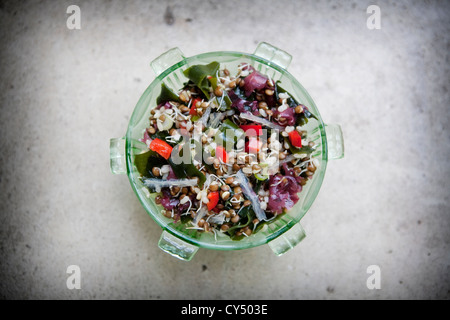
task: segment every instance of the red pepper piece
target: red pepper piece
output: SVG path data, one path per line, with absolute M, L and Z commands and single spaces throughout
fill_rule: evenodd
M 228 155 L 224 147 L 219 145 L 217 147 L 216 145 L 215 155 L 218 159 L 225 163 L 227 163 L 228 159 Z
M 263 134 L 262 127 L 261 125 L 241 125 L 240 128 L 247 134 L 245 135 L 249 137 L 256 136 L 260 136 Z
M 197 108 L 196 106 L 198 102 L 201 102 L 201 99 L 199 98 L 195 98 L 192 102 L 192 103 L 189 114 L 192 115 L 197 115 L 197 111 L 196 108 Z

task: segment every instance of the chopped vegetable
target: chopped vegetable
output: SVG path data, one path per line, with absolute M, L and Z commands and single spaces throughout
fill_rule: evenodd
M 182 157 L 182 153 L 183 149 L 181 148 L 179 152 L 175 156 L 174 158 L 169 158 L 168 161 L 177 178 L 180 179 L 192 178 L 197 177 L 198 179 L 198 184 L 201 188 L 206 180 L 205 175 L 193 164 L 193 160 L 191 154 L 187 155 L 187 159 L 191 159 L 185 162 L 181 160 L 183 159 L 178 159 L 178 157 Z M 190 148 L 184 149 L 190 153 Z
M 157 126 L 160 131 L 164 131 L 170 129 L 173 125 L 173 120 L 171 117 L 165 116 L 164 120 L 157 119 Z
M 207 204 L 207 207 L 210 211 L 214 209 L 217 205 L 219 201 L 219 192 L 215 191 L 216 192 L 210 192 L 207 197 L 208 197 L 209 201 Z
M 149 178 L 150 179 L 144 179 L 144 185 L 148 187 L 160 188 L 167 187 L 176 186 L 180 187 L 191 186 L 196 186 L 198 182 L 197 181 L 196 179 L 190 179 L 170 180 L 165 180 Z
M 240 125 L 240 127 L 246 134 L 246 136 L 261 136 L 263 133 L 262 126 L 260 125 Z
M 179 199 L 173 197 L 168 189 L 164 189 L 162 192 L 163 197 L 162 197 L 161 201 L 161 205 L 167 210 L 172 210 L 176 208 L 179 204 L 180 203 Z
M 169 101 L 173 101 L 181 103 L 182 102 L 176 94 L 165 85 L 165 83 L 162 83 L 161 88 L 161 92 L 156 101 L 157 104 L 159 105 Z
M 215 156 L 220 160 L 225 163 L 229 162 L 228 161 L 228 155 L 224 147 L 217 145 L 215 151 Z
M 301 148 L 302 146 L 302 141 L 301 136 L 299 132 L 295 130 L 294 130 L 290 132 L 289 133 L 289 139 L 292 145 L 297 148 Z
M 267 218 L 265 212 L 262 210 L 259 199 L 250 185 L 248 180 L 242 171 L 243 170 L 239 170 L 236 175 L 238 179 L 243 192 L 251 202 L 253 209 L 255 212 L 256 216 L 260 221 L 268 219 Z
M 149 150 L 149 151 L 136 155 L 135 160 L 135 164 L 138 171 L 142 176 L 152 178 L 156 178 L 156 177 L 153 173 L 152 168 L 160 166 L 167 163 L 166 160 L 156 153 L 155 151 Z
M 211 128 L 217 128 L 218 124 L 227 116 L 227 113 L 223 112 L 218 112 L 220 113 L 215 113 L 210 116 L 210 122 L 208 126 Z
M 208 122 L 211 111 L 211 107 L 209 105 L 206 110 L 202 116 L 200 120 L 203 124 L 205 127 Z
M 245 93 L 247 97 L 251 95 L 255 90 L 259 90 L 263 89 L 266 85 L 268 78 L 257 71 L 255 70 L 251 73 L 245 79 L 245 83 L 244 87 Z
M 270 177 L 269 175 L 265 175 L 260 173 L 255 173 L 254 175 L 256 179 L 260 181 L 264 181 L 268 179 Z
M 275 175 L 270 178 L 269 183 L 269 191 L 270 195 L 269 197 L 268 208 L 273 212 L 280 214 L 287 210 L 291 209 L 299 199 L 297 193 L 301 191 L 301 187 L 293 177 L 287 176 Z
M 307 154 L 311 154 L 314 150 L 314 148 L 309 146 L 309 145 L 302 146 L 301 148 L 294 147 L 291 142 L 290 139 L 285 138 L 285 143 L 287 143 L 289 147 L 289 151 L 293 154 L 291 155 Z

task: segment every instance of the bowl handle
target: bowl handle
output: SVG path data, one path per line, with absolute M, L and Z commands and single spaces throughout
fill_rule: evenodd
M 175 236 L 164 230 L 162 234 L 158 243 L 158 247 L 167 253 L 181 260 L 190 261 L 198 250 L 199 247 L 190 244 L 180 239 Z
M 276 255 L 280 256 L 293 248 L 305 238 L 306 234 L 300 223 L 296 223 L 293 227 L 286 232 L 276 238 L 268 243 L 269 246 Z
M 291 62 L 292 56 L 286 52 L 266 42 L 260 42 L 255 50 L 254 54 L 269 61 L 270 62 L 275 64 L 283 68 L 283 69 L 287 69 Z
M 150 63 L 151 67 L 157 76 L 166 70 L 170 67 L 181 61 L 185 59 L 185 58 L 181 50 L 177 47 L 175 47 L 162 54 Z
M 112 138 L 114 139 L 110 139 L 110 164 L 111 172 L 114 174 L 126 174 L 127 172 L 126 162 L 125 157 L 125 138 Z
M 326 124 L 325 127 L 327 141 L 328 153 L 329 160 L 340 159 L 344 157 L 344 146 L 343 133 L 340 125 L 336 124 Z

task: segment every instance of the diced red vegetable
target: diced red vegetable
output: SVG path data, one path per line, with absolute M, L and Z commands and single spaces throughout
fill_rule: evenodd
M 209 203 L 208 201 L 207 207 L 209 211 L 213 210 L 217 205 L 219 201 L 219 192 L 217 191 L 213 191 L 215 192 L 210 192 L 208 195 Z
M 291 143 L 294 147 L 301 148 L 302 146 L 302 141 L 301 136 L 299 132 L 295 130 L 294 130 L 290 132 L 289 133 L 289 138 Z
M 260 116 L 259 115 L 258 107 L 258 103 L 255 99 L 255 101 L 249 101 L 242 99 L 232 90 L 231 90 L 227 92 L 227 93 L 232 103 L 231 107 L 233 108 L 237 108 L 241 113 L 247 112 L 251 112 L 252 114 Z
M 169 159 L 170 156 L 173 148 L 166 142 L 157 138 L 151 141 L 150 146 L 149 146 L 151 150 L 156 152 L 160 155 L 166 159 Z
M 222 162 L 227 163 L 228 159 L 228 155 L 224 147 L 219 145 L 217 147 L 216 145 L 215 155 L 216 157 L 222 161 Z
M 263 133 L 262 126 L 260 125 L 241 125 L 240 128 L 243 129 L 246 134 L 246 136 L 250 137 L 255 136 L 261 136 Z
M 192 102 L 192 103 L 189 114 L 192 115 L 197 115 L 197 113 L 196 106 L 198 102 L 201 102 L 201 99 L 199 98 L 195 98 Z
M 255 70 L 251 73 L 245 79 L 245 86 L 244 84 L 245 95 L 248 97 L 255 90 L 260 90 L 264 88 L 268 79 L 267 77 Z
M 259 153 L 262 147 L 263 143 L 258 139 L 253 137 L 249 137 L 251 138 L 245 143 L 245 151 L 248 153 L 256 154 Z

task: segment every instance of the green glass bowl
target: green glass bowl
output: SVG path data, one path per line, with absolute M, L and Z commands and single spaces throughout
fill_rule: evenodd
M 257 47 L 253 54 L 223 51 L 206 53 L 186 58 L 178 48 L 171 49 L 154 60 L 150 65 L 157 76 L 144 92 L 137 104 L 130 119 L 126 137 L 110 140 L 110 155 L 111 171 L 115 174 L 127 174 L 132 188 L 146 211 L 163 229 L 159 244 L 161 249 L 183 260 L 190 260 L 199 248 L 222 250 L 233 250 L 246 249 L 266 244 L 279 256 L 291 249 L 305 237 L 305 233 L 299 222 L 312 205 L 320 189 L 325 173 L 328 160 L 342 158 L 344 153 L 342 132 L 339 125 L 325 125 L 314 102 L 300 83 L 286 70 L 292 59 L 291 55 L 263 41 Z M 236 74 L 238 65 L 244 62 L 251 64 L 260 72 L 271 77 L 275 81 L 280 80 L 283 87 L 299 102 L 307 106 L 312 113 L 317 116 L 318 120 L 310 119 L 306 126 L 309 138 L 316 143 L 317 148 L 313 155 L 320 164 L 313 177 L 303 188 L 296 205 L 279 219 L 267 224 L 261 231 L 235 242 L 225 235 L 210 233 L 203 233 L 174 226 L 172 219 L 164 217 L 159 211 L 163 208 L 155 203 L 154 198 L 139 179 L 140 175 L 134 163 L 135 155 L 148 150 L 147 146 L 138 140 L 143 137 L 144 130 L 148 127 L 150 111 L 157 106 L 156 99 L 160 94 L 162 82 L 176 93 L 187 80 L 182 71 L 193 65 L 209 63 L 216 60 L 221 64 L 221 68 L 226 67 L 232 74 Z

